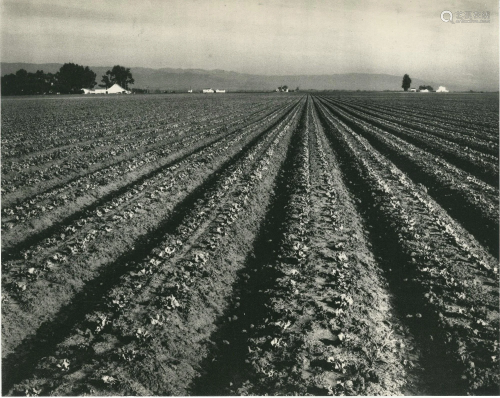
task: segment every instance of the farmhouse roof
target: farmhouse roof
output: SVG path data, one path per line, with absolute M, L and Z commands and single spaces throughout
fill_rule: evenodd
M 107 89 L 107 91 L 112 93 L 113 92 L 118 92 L 127 91 L 126 89 L 122 88 L 119 84 L 115 83 L 114 85 Z

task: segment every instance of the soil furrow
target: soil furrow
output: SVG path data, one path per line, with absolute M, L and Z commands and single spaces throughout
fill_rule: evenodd
M 67 209 L 63 206 L 58 206 L 55 220 L 49 219 L 44 222 L 37 223 L 33 221 L 26 226 L 21 226 L 4 234 L 2 240 L 3 258 L 9 258 L 11 253 L 18 254 L 28 247 L 38 243 L 46 237 L 62 229 L 83 216 L 128 191 L 148 181 L 160 178 L 166 170 L 173 168 L 182 163 L 186 164 L 190 157 L 195 158 L 211 148 L 221 144 L 230 139 L 248 132 L 250 125 L 241 130 L 239 129 L 229 134 L 219 135 L 214 139 L 208 141 L 200 140 L 198 145 L 187 146 L 174 154 L 165 158 L 161 163 L 161 167 L 155 167 L 144 174 L 133 173 L 131 181 L 124 179 L 121 184 L 114 182 L 110 184 L 105 188 L 100 188 L 100 192 L 105 194 L 98 199 L 93 195 L 89 195 L 77 199 L 76 202 L 67 200 Z M 11 241 L 16 242 L 16 236 L 21 236 L 24 240 L 11 247 Z M 272 123 L 277 123 L 278 118 Z M 64 196 L 62 191 L 60 197 Z M 49 227 L 45 226 L 48 222 Z
M 128 142 L 132 143 L 137 140 L 137 136 L 141 138 L 151 136 L 165 135 L 168 137 L 174 134 L 178 135 L 174 129 L 188 125 L 190 130 L 197 129 L 199 124 L 206 124 L 207 120 L 202 118 L 203 114 L 199 114 L 199 119 L 198 123 L 181 123 L 174 121 L 154 127 L 137 128 L 127 130 L 123 129 L 118 129 L 121 131 L 113 131 L 102 137 L 93 137 L 87 140 L 77 142 L 48 149 L 43 149 L 38 152 L 27 155 L 15 157 L 15 162 L 30 160 L 37 160 L 36 164 L 41 165 L 38 160 L 43 161 L 44 156 L 50 158 L 51 162 L 55 161 L 62 161 L 73 154 L 68 149 L 81 150 L 81 148 L 101 148 L 101 143 L 111 147 L 113 142 Z M 261 113 L 268 113 L 269 106 L 265 106 L 259 105 L 257 110 L 245 115 L 245 118 L 253 117 Z M 242 115 L 235 112 L 229 116 L 233 121 L 228 125 L 237 124 L 242 120 Z M 209 122 L 217 121 L 221 116 L 214 114 L 213 110 L 204 110 L 210 115 Z M 5 161 L 2 165 L 2 171 L 5 164 L 9 165 L 12 161 Z M 58 152 L 56 160 L 51 156 L 54 152 Z M 150 120 L 147 124 L 151 124 Z M 227 121 L 224 122 L 227 126 Z M 69 155 L 65 156 L 66 152 Z M 129 133 L 130 137 L 126 135 Z
M 39 187 L 23 183 L 25 189 L 21 192 L 17 191 L 10 193 L 4 194 L 5 203 L 2 207 L 10 206 L 18 204 L 22 201 L 27 201 L 32 199 L 36 196 L 55 189 L 63 187 L 77 180 L 93 174 L 118 167 L 122 168 L 126 168 L 127 163 L 143 158 L 149 159 L 154 156 L 164 153 L 166 148 L 172 145 L 183 146 L 187 146 L 196 141 L 196 137 L 200 135 L 200 131 L 196 131 L 195 126 L 190 126 L 190 130 L 195 130 L 188 134 L 182 134 L 179 132 L 171 132 L 165 136 L 176 134 L 170 142 L 165 144 L 163 141 L 165 137 L 161 137 L 161 132 L 155 132 L 156 139 L 154 143 L 149 145 L 138 140 L 136 136 L 133 142 L 135 150 L 124 154 L 120 153 L 109 160 L 103 160 L 93 159 L 92 163 L 98 163 L 95 165 L 90 165 L 83 161 L 75 165 L 77 175 L 72 170 L 65 167 L 63 171 L 64 175 L 62 179 L 58 178 L 54 179 L 53 170 L 40 170 L 41 179 L 51 178 L 47 181 L 42 181 L 38 183 Z M 272 112 L 266 111 L 265 115 L 259 115 L 255 116 L 252 114 L 244 118 L 239 118 L 234 122 L 229 124 L 225 123 L 221 127 L 220 122 L 211 128 L 204 128 L 203 131 L 211 131 L 218 132 L 222 131 L 226 134 L 231 131 L 233 132 L 243 128 L 242 123 L 246 123 L 250 118 L 250 123 L 246 124 L 256 123 L 263 119 L 280 110 L 274 108 Z M 2 167 L 2 174 L 4 182 L 2 189 L 9 183 L 8 175 L 5 175 Z M 108 158 L 110 152 L 117 152 L 116 144 L 112 148 L 107 149 Z M 97 150 L 89 150 L 88 153 L 95 157 Z M 71 158 L 71 162 L 75 162 L 75 158 Z M 99 150 L 106 151 L 104 148 Z
M 145 241 L 158 239 L 151 236 L 151 230 L 163 229 L 181 219 L 187 210 L 209 187 L 213 185 L 221 173 L 241 158 L 266 135 L 269 135 L 271 128 L 254 136 L 236 155 L 228 153 L 219 161 L 229 158 L 197 188 L 189 194 L 174 207 L 170 206 L 163 211 L 165 219 L 158 219 L 161 213 L 155 212 L 149 212 L 153 218 L 147 223 L 141 220 L 141 227 L 137 224 L 134 231 L 111 232 L 120 240 L 116 242 L 111 235 L 109 239 L 100 239 L 99 246 L 101 250 L 92 249 L 89 256 L 87 248 L 79 261 L 74 257 L 57 266 L 56 273 L 50 269 L 46 271 L 36 268 L 27 269 L 25 263 L 20 274 L 22 281 L 12 283 L 13 289 L 3 297 L 10 301 L 8 305 L 4 299 L 3 313 L 3 319 L 9 321 L 3 324 L 4 354 L 9 353 L 8 349 L 19 342 L 31 331 L 37 328 L 40 323 L 50 315 L 46 311 L 51 313 L 57 311 L 58 306 L 69 300 L 71 296 L 83 287 L 85 283 L 94 278 L 101 268 L 107 267 L 113 260 L 116 266 L 124 261 L 119 251 L 130 245 L 135 246 L 137 238 L 143 246 Z M 51 304 L 49 308 L 40 307 L 40 300 Z M 9 285 L 4 272 L 3 279 L 4 287 Z M 25 289 L 14 289 L 24 283 Z M 62 289 L 58 285 L 70 283 Z M 18 325 L 23 325 L 22 331 L 18 329 Z M 111 243 L 113 250 L 108 250 Z M 98 254 L 104 250 L 103 256 Z M 55 298 L 59 304 L 54 303 Z
M 498 258 L 499 254 L 498 234 L 499 230 L 498 211 L 497 201 L 498 191 L 481 183 L 474 183 L 473 177 L 461 172 L 453 167 L 435 159 L 431 155 L 404 141 L 390 137 L 381 130 L 370 130 L 361 128 L 355 124 L 346 122 L 349 127 L 368 140 L 372 146 L 389 158 L 396 165 L 410 176 L 415 183 L 421 184 L 434 199 L 453 217 L 457 220 L 486 247 L 491 254 Z
M 376 118 L 365 115 L 361 112 L 343 106 L 340 112 L 338 105 L 329 103 L 330 109 L 347 124 L 352 128 L 358 127 L 361 121 L 377 127 L 388 132 L 397 137 L 442 158 L 461 169 L 475 176 L 488 184 L 498 188 L 499 184 L 498 178 L 499 174 L 498 160 L 491 156 L 482 156 L 475 151 L 471 150 L 465 151 L 463 147 L 450 143 L 442 142 L 442 139 L 425 137 L 426 134 L 417 132 L 403 127 L 399 128 L 395 126 L 381 121 Z M 350 121 L 342 111 L 353 117 Z
M 224 238 L 217 244 L 196 243 L 203 236 L 220 236 L 220 227 L 229 232 L 233 220 L 224 227 L 220 226 L 218 213 L 224 208 L 232 214 L 248 207 L 249 196 L 253 196 L 255 210 L 257 198 L 253 195 L 251 186 L 257 184 L 258 190 L 266 192 L 270 185 L 266 177 L 261 184 L 262 175 L 277 167 L 269 162 L 277 148 L 288 144 L 287 132 L 289 127 L 277 126 L 278 135 L 273 139 L 261 160 L 248 153 L 239 157 L 244 163 L 232 162 L 233 172 L 225 172 L 226 177 L 220 176 L 213 187 L 213 195 L 206 188 L 169 221 L 155 236 L 161 235 L 154 243 L 148 245 L 149 252 L 156 246 L 151 255 L 129 267 L 130 274 L 124 273 L 113 289 L 107 289 L 100 302 L 91 312 L 86 311 L 87 321 L 80 320 L 73 325 L 73 336 L 61 343 L 55 353 L 55 357 L 70 356 L 72 370 L 83 366 L 92 375 L 77 382 L 80 376 L 68 376 L 74 385 L 70 386 L 63 381 L 50 387 L 55 394 L 72 394 L 81 389 L 100 389 L 104 387 L 127 394 L 136 394 L 140 391 L 152 391 L 157 394 L 180 394 L 180 380 L 189 378 L 192 371 L 189 363 L 195 363 L 200 354 L 201 345 L 193 353 L 181 343 L 183 352 L 173 346 L 164 353 L 165 349 L 157 345 L 160 341 L 167 345 L 164 335 L 173 340 L 168 344 L 180 344 L 179 339 L 200 338 L 200 323 L 206 323 L 209 327 L 213 322 L 214 303 L 207 302 L 207 293 L 220 306 L 224 304 L 227 289 L 238 262 L 227 262 L 222 247 L 217 252 L 217 246 L 224 245 L 238 259 L 241 255 L 236 248 L 242 249 L 249 245 L 248 231 L 237 228 L 235 237 Z M 107 319 L 101 330 L 95 331 L 89 343 L 95 347 L 107 339 L 114 348 L 112 352 L 103 354 L 106 360 L 76 343 L 82 334 L 78 330 L 92 324 L 92 319 Z M 137 347 L 141 354 L 131 363 L 138 378 L 132 383 L 122 377 L 129 373 L 127 362 L 120 353 L 135 351 L 130 347 Z M 152 366 L 160 366 L 169 374 L 178 368 L 177 377 L 173 379 L 146 371 Z M 257 163 L 251 174 L 245 172 L 247 183 L 235 181 L 244 169 L 248 169 L 244 162 Z M 43 375 L 55 359 L 50 357 L 35 374 Z M 164 356 L 168 352 L 169 356 L 181 356 L 174 367 Z M 143 327 L 139 330 L 149 330 L 148 337 L 135 329 L 133 323 Z M 63 371 L 51 378 L 55 380 L 64 379 L 67 374 Z M 114 381 L 107 384 L 102 381 L 104 374 Z M 116 330 L 110 341 L 109 326 Z M 141 372 L 137 367 L 135 360 L 142 362 Z M 150 318 L 153 310 L 160 318 Z M 250 222 L 251 228 L 256 228 L 255 222 Z M 175 289 L 175 281 L 180 278 L 179 283 Z M 196 331 L 195 337 L 189 334 Z M 235 189 L 240 192 L 231 194 Z M 97 377 L 97 383 L 91 381 Z M 76 355 L 76 363 L 72 358 Z M 121 375 L 116 378 L 111 375 Z
M 390 314 L 389 298 L 382 287 L 377 270 L 366 246 L 362 249 L 363 243 L 361 227 L 338 176 L 332 177 L 329 162 L 319 164 L 319 153 L 323 154 L 321 142 L 317 141 L 310 107 L 308 122 L 302 125 L 301 133 L 292 138 L 292 144 L 277 186 L 274 205 L 270 209 L 262 234 L 255 244 L 256 255 L 247 260 L 247 265 L 235 290 L 235 304 L 225 318 L 230 320 L 218 331 L 216 338 L 219 342 L 217 349 L 207 360 L 206 374 L 195 383 L 193 392 L 197 395 L 247 395 L 362 394 L 401 393 L 404 365 L 398 360 L 408 357 L 408 353 L 393 355 L 398 340 L 400 347 L 409 346 L 407 337 L 397 331 Z M 362 348 L 367 356 L 357 354 Z M 381 361 L 387 361 L 388 365 L 380 366 Z
M 381 395 L 494 395 L 500 391 L 498 235 L 499 229 L 498 187 L 484 181 L 497 174 L 498 94 L 427 94 L 324 91 L 321 95 L 294 93 L 196 94 L 35 98 L 8 100 L 2 108 L 2 216 L 2 391 L 3 395 L 60 396 Z
M 240 271 L 233 290 L 232 304 L 222 318 L 222 324 L 212 338 L 216 345 L 202 366 L 202 375 L 192 386 L 192 395 L 244 395 L 246 391 L 236 392 L 243 385 L 250 373 L 247 361 L 249 332 L 255 327 L 254 323 L 262 318 L 262 314 L 265 310 L 266 290 L 272 288 L 273 283 L 280 273 L 272 264 L 276 257 L 276 247 L 282 238 L 284 221 L 286 216 L 290 193 L 290 178 L 294 171 L 294 162 L 298 146 L 298 139 L 304 123 L 303 117 L 298 127 L 294 132 L 287 150 L 285 159 L 278 173 L 273 190 L 273 196 L 253 245 L 253 249 L 246 258 L 244 268 Z
M 498 335 L 498 308 L 496 299 L 498 290 L 496 262 L 485 253 L 469 234 L 464 231 L 435 203 L 422 191 L 416 188 L 402 173 L 383 158 L 365 141 L 332 116 L 328 116 L 323 109 L 321 113 L 322 121 L 329 131 L 328 137 L 341 162 L 341 167 L 348 186 L 363 205 L 361 209 L 368 222 L 375 253 L 379 255 L 395 295 L 397 308 L 401 314 L 407 314 L 405 319 L 410 329 L 415 335 L 423 354 L 422 363 L 433 394 L 490 394 L 498 389 L 498 348 L 495 342 Z
M 425 134 L 430 134 L 477 150 L 485 154 L 491 155 L 498 159 L 498 142 L 491 140 L 491 136 L 482 138 L 476 131 L 469 131 L 462 128 L 445 124 L 436 123 L 428 117 L 424 118 L 407 117 L 405 114 L 402 119 L 401 112 L 382 110 L 363 104 L 358 104 L 354 102 L 350 102 L 342 101 L 336 98 L 332 99 L 327 97 L 323 97 L 331 102 L 342 106 L 347 110 L 351 108 L 385 120 L 385 121 L 394 123 L 420 131 Z

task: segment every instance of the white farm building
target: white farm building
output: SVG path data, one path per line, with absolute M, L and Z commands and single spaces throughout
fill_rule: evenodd
M 435 91 L 439 93 L 440 92 L 444 92 L 446 93 L 450 91 L 446 89 L 447 88 L 443 86 L 439 86 L 439 88 Z
M 206 88 L 201 91 L 204 93 L 224 93 L 227 91 L 224 89 L 216 89 L 210 88 Z
M 115 84 L 109 88 L 98 88 L 91 90 L 83 88 L 84 94 L 131 94 L 131 91 L 123 88 L 119 85 Z

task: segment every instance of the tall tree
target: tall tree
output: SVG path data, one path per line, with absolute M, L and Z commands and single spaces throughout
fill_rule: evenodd
M 103 83 L 104 84 L 99 84 L 99 86 L 107 89 L 113 85 L 110 80 L 109 76 L 107 75 L 103 75 L 101 80 Z
M 56 74 L 57 85 L 57 90 L 63 93 L 80 93 L 83 88 L 93 88 L 96 84 L 96 74 L 87 67 L 72 63 L 65 63 Z
M 107 71 L 106 74 L 102 78 L 103 84 L 100 86 L 105 86 L 106 88 L 116 83 L 120 85 L 123 89 L 128 89 L 129 84 L 134 84 L 134 80 L 131 73 L 130 68 L 126 68 L 119 65 L 115 65 L 112 69 Z
M 15 73 L 9 74 L 1 77 L 2 96 L 11 95 L 22 95 L 26 94 L 23 88 L 25 84 L 25 76 L 23 72 L 19 73 L 21 70 L 27 73 L 23 68 Z
M 405 74 L 403 78 L 402 85 L 402 89 L 403 87 L 404 91 L 408 91 L 411 85 L 411 81 L 412 81 L 408 74 Z

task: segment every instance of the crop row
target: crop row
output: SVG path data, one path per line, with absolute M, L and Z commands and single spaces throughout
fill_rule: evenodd
M 259 104 L 249 104 L 239 109 L 230 108 L 225 110 L 232 113 L 220 113 L 202 109 L 193 108 L 188 110 L 185 120 L 159 126 L 140 129 L 129 130 L 82 142 L 76 142 L 71 145 L 64 145 L 46 150 L 40 142 L 40 151 L 32 154 L 4 161 L 2 165 L 4 180 L 8 178 L 10 173 L 16 172 L 20 173 L 39 172 L 43 165 L 45 178 L 49 178 L 52 168 L 57 173 L 57 168 L 63 168 L 67 170 L 71 165 L 70 161 L 74 161 L 76 156 L 85 163 L 95 163 L 94 157 L 98 155 L 103 156 L 100 152 L 106 152 L 111 156 L 117 157 L 127 152 L 127 146 L 133 145 L 128 151 L 157 143 L 159 141 L 171 140 L 204 130 L 209 130 L 213 128 L 220 128 L 231 129 L 238 125 L 244 125 L 248 118 L 254 117 L 258 114 L 267 112 L 280 103 L 263 105 Z M 199 118 L 192 120 L 188 112 L 197 112 Z M 85 160 L 85 154 L 94 156 L 89 160 Z M 204 117 L 203 112 L 207 113 L 209 117 Z
M 179 145 L 179 141 L 186 140 L 202 133 L 218 131 L 222 132 L 234 130 L 245 125 L 249 120 L 264 116 L 270 110 L 264 109 L 256 114 L 248 113 L 244 116 L 239 113 L 246 111 L 241 110 L 232 117 L 223 117 L 219 114 L 209 123 L 192 123 L 181 128 L 177 127 L 173 129 L 155 129 L 141 139 L 141 135 L 134 132 L 125 135 L 126 139 L 124 143 L 120 145 L 120 139 L 115 137 L 113 141 L 109 141 L 110 146 L 105 143 L 93 141 L 87 145 L 75 145 L 72 149 L 82 152 L 79 157 L 72 151 L 61 151 L 65 156 L 57 161 L 51 159 L 52 155 L 60 153 L 54 151 L 46 156 L 50 157 L 48 164 L 29 168 L 21 172 L 8 173 L 8 166 L 2 168 L 3 177 L 2 192 L 8 203 L 56 186 L 61 185 L 90 173 L 98 171 L 103 168 L 117 166 L 124 167 L 123 163 L 135 159 L 148 159 L 155 156 L 161 155 L 161 151 L 173 143 Z M 35 158 L 23 159 L 18 160 L 16 164 L 23 168 L 39 159 Z
M 62 178 L 50 178 L 48 182 L 43 181 L 38 187 L 29 187 L 29 182 L 24 181 L 23 184 L 19 184 L 18 192 L 11 195 L 4 195 L 4 212 L 11 210 L 5 208 L 16 201 L 32 199 L 34 195 L 39 194 L 41 195 L 46 194 L 56 198 L 67 194 L 59 188 L 65 189 L 68 185 L 72 186 L 77 185 L 81 188 L 85 187 L 87 191 L 97 187 L 97 185 L 104 185 L 106 173 L 110 171 L 115 179 L 119 172 L 121 175 L 133 172 L 134 174 L 138 172 L 138 168 L 153 162 L 176 150 L 180 151 L 185 147 L 194 142 L 203 140 L 204 135 L 208 136 L 227 133 L 227 128 L 221 129 L 216 128 L 207 130 L 182 137 L 174 141 L 152 149 L 147 147 L 140 149 L 136 155 L 132 154 L 128 154 L 128 156 L 119 156 L 117 160 L 112 160 L 109 164 L 106 162 L 100 162 L 94 165 L 86 165 L 81 170 L 77 168 L 76 172 L 68 175 L 68 170 L 66 170 Z M 230 130 L 234 132 L 239 127 L 244 127 L 244 124 L 239 123 Z M 259 119 L 264 119 L 277 111 L 262 115 L 261 114 Z M 250 122 L 255 122 L 259 118 L 255 118 Z M 93 178 L 98 184 L 92 183 Z M 77 161 L 75 167 L 81 162 Z
M 446 102 L 448 108 L 446 112 L 436 112 L 437 100 L 425 105 L 421 108 L 414 106 L 415 103 L 406 105 L 401 101 L 392 101 L 387 100 L 382 103 L 372 100 L 368 101 L 360 99 L 346 98 L 335 98 L 345 103 L 360 106 L 365 109 L 382 113 L 386 113 L 395 116 L 400 115 L 405 117 L 405 119 L 422 122 L 428 125 L 435 126 L 445 130 L 455 131 L 459 131 L 465 134 L 479 137 L 481 139 L 489 141 L 494 140 L 497 135 L 498 129 L 498 122 L 491 125 L 487 123 L 482 123 L 478 121 L 472 123 L 469 119 L 460 117 L 462 116 L 460 111 L 456 112 L 450 103 Z M 470 99 L 465 101 L 468 106 L 471 101 Z
M 263 136 L 269 136 L 276 126 L 291 117 L 289 112 L 275 121 L 275 126 L 246 135 L 236 135 L 233 140 L 209 149 L 204 156 L 197 159 L 186 159 L 184 168 L 179 165 L 174 165 L 169 168 L 157 179 L 143 181 L 106 200 L 98 206 L 79 215 L 68 225 L 63 224 L 50 235 L 43 234 L 43 240 L 28 247 L 11 261 L 4 261 L 3 268 L 2 281 L 9 304 L 5 309 L 4 318 L 11 331 L 4 330 L 4 352 L 8 352 L 12 341 L 19 341 L 49 315 L 45 311 L 54 312 L 60 307 L 54 304 L 49 308 L 39 308 L 40 301 L 51 297 L 50 290 L 62 304 L 81 288 L 83 282 L 93 279 L 100 269 L 118 258 L 123 250 L 151 229 L 156 228 L 173 210 L 176 204 L 226 162 L 243 155 L 242 148 L 250 148 Z M 17 330 L 24 319 L 30 326 L 24 325 L 21 330 Z M 64 289 L 59 289 L 58 284 L 64 284 Z M 109 246 L 113 247 L 113 252 L 109 251 Z M 177 174 L 177 167 L 182 171 Z
M 417 117 L 400 112 L 397 108 L 389 110 L 382 110 L 364 105 L 360 105 L 352 102 L 348 102 L 329 99 L 335 104 L 347 111 L 354 109 L 362 115 L 366 114 L 382 120 L 407 127 L 421 132 L 430 134 L 448 141 L 453 142 L 462 146 L 464 150 L 472 149 L 482 153 L 491 155 L 498 160 L 498 141 L 495 136 L 489 135 L 483 136 L 479 130 L 462 127 L 458 128 L 445 123 L 441 123 L 431 119 L 432 118 Z
M 331 104 L 333 110 L 341 117 L 345 120 L 358 125 L 367 124 L 377 127 L 389 132 L 393 135 L 424 149 L 431 153 L 444 159 L 458 167 L 472 174 L 476 177 L 494 186 L 498 186 L 498 180 L 499 172 L 498 159 L 493 156 L 483 154 L 472 149 L 464 150 L 464 147 L 458 144 L 444 140 L 434 136 L 408 128 L 392 122 L 351 109 L 347 113 L 345 107 L 341 110 L 338 106 Z
M 194 393 L 239 395 L 372 394 L 400 394 L 404 385 L 406 348 L 402 342 L 407 340 L 396 329 L 397 323 L 391 316 L 389 298 L 362 234 L 362 226 L 334 164 L 329 162 L 331 154 L 324 151 L 324 144 L 310 102 L 306 121 L 293 138 L 286 163 L 276 189 L 278 193 L 266 231 L 259 244 L 259 251 L 241 285 L 242 305 L 234 308 L 231 317 L 237 319 L 226 332 L 229 341 L 213 361 L 217 364 L 199 381 Z
M 345 118 L 346 123 L 357 132 L 366 138 L 373 146 L 386 155 L 434 198 L 457 220 L 495 255 L 498 256 L 498 244 L 495 231 L 499 230 L 498 221 L 499 217 L 497 204 L 498 190 L 467 173 L 413 145 L 378 128 L 362 122 L 350 123 L 354 118 Z
M 435 388 L 441 388 L 448 393 L 490 393 L 496 390 L 499 382 L 498 338 L 498 268 L 495 260 L 435 202 L 403 173 L 380 154 L 364 139 L 324 108 L 320 108 L 322 120 L 330 131 L 329 136 L 344 164 L 346 176 L 354 181 L 353 189 L 361 199 L 375 239 L 375 251 L 379 250 L 387 263 L 400 311 L 406 312 L 409 326 L 416 336 L 420 346 L 424 348 L 424 363 L 427 369 L 429 379 L 436 383 Z
M 247 98 L 231 98 L 231 101 L 213 101 L 208 107 L 206 101 L 194 101 L 185 97 L 169 98 L 146 98 L 134 97 L 117 109 L 116 102 L 125 101 L 121 99 L 114 101 L 108 98 L 84 99 L 80 98 L 73 101 L 58 100 L 56 108 L 50 101 L 41 104 L 34 103 L 32 109 L 27 101 L 20 103 L 13 101 L 5 103 L 5 108 L 8 112 L 8 116 L 2 116 L 2 148 L 5 158 L 13 157 L 17 158 L 34 153 L 45 152 L 64 147 L 89 143 L 98 139 L 149 129 L 169 127 L 175 128 L 185 124 L 198 123 L 202 129 L 216 115 L 227 115 L 229 110 L 233 110 L 237 113 L 242 110 L 262 106 L 262 100 L 249 104 Z M 167 106 L 170 112 L 164 112 Z
M 455 94 L 447 96 L 435 95 L 426 98 L 420 95 L 414 96 L 410 94 L 403 97 L 399 96 L 395 98 L 391 98 L 386 95 L 376 96 L 370 96 L 370 100 L 363 103 L 367 103 L 371 106 L 375 106 L 383 108 L 397 109 L 403 112 L 425 118 L 429 118 L 438 119 L 456 125 L 480 129 L 494 137 L 498 135 L 498 98 L 490 95 L 457 95 Z
M 204 357 L 201 336 L 208 337 L 216 318 L 222 311 L 234 278 L 258 225 L 254 220 L 241 229 L 243 213 L 252 220 L 254 210 L 263 214 L 265 209 L 260 201 L 269 196 L 273 178 L 281 162 L 280 158 L 297 121 L 299 106 L 251 149 L 240 154 L 226 167 L 212 177 L 212 181 L 186 202 L 180 212 L 167 222 L 162 230 L 155 233 L 155 241 L 146 257 L 127 265 L 127 269 L 103 295 L 93 308 L 72 325 L 69 337 L 60 342 L 49 355 L 38 363 L 34 378 L 19 385 L 13 390 L 59 394 L 115 392 L 121 394 L 180 394 L 185 386 L 179 382 L 195 376 L 193 367 Z M 75 378 L 74 370 L 79 368 L 83 377 Z M 227 261 L 229 252 L 233 254 L 231 261 Z
M 128 189 L 135 184 L 139 185 L 148 180 L 153 188 L 155 179 L 159 181 L 169 174 L 171 165 L 176 165 L 179 174 L 182 170 L 177 163 L 182 162 L 187 165 L 193 160 L 201 158 L 215 149 L 224 147 L 228 141 L 237 141 L 272 124 L 284 114 L 289 106 L 275 110 L 270 113 L 251 122 L 242 128 L 234 130 L 230 133 L 214 131 L 206 132 L 197 136 L 190 136 L 174 145 L 167 146 L 160 152 L 145 158 L 133 158 L 76 179 L 67 184 L 62 184 L 56 188 L 40 194 L 12 207 L 4 207 L 3 216 L 4 237 L 3 241 L 4 249 L 19 241 L 35 234 L 39 234 L 49 226 L 57 227 L 58 223 L 68 223 L 64 220 L 93 205 L 103 197 L 113 196 L 115 192 Z
M 9 178 L 45 170 L 48 180 L 40 181 L 32 193 L 23 181 L 18 190 L 8 194 L 2 213 L 2 389 L 3 395 L 370 395 L 495 394 L 500 384 L 498 283 L 498 189 L 445 159 L 447 155 L 433 144 L 446 142 L 430 130 L 453 134 L 453 128 L 440 128 L 437 119 L 444 108 L 465 109 L 458 96 L 400 95 L 401 109 L 393 94 L 370 94 L 367 107 L 359 106 L 367 95 L 352 93 L 340 97 L 256 95 L 170 97 L 134 96 L 89 100 L 24 102 L 34 113 L 24 115 L 13 100 L 6 114 L 13 148 L 19 144 L 15 124 L 33 130 L 34 123 L 46 112 L 46 122 L 39 131 L 63 121 L 56 133 L 37 142 L 47 142 L 47 151 L 30 149 L 15 161 L 17 165 L 37 159 L 40 163 L 7 174 Z M 93 108 L 102 125 L 95 129 L 87 119 L 79 132 L 69 132 L 74 121 Z M 433 128 L 420 124 L 415 116 L 438 100 L 448 103 L 436 105 Z M 96 161 L 89 169 L 62 174 L 53 166 L 77 162 Z M 116 149 L 123 152 L 110 158 L 106 153 L 113 127 L 117 129 Z M 491 109 L 491 98 L 481 97 L 474 106 Z M 106 122 L 105 112 L 113 108 L 116 125 Z M 456 124 L 464 123 L 474 112 L 465 110 Z M 100 145 L 87 147 L 94 132 Z M 397 109 L 409 124 L 401 127 Z

